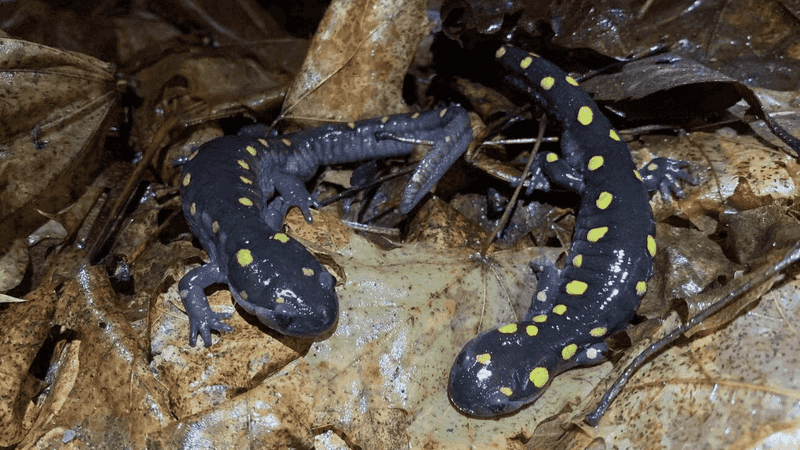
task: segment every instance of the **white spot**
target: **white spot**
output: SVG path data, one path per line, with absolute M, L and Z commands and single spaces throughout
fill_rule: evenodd
M 484 366 L 478 371 L 477 376 L 478 380 L 482 382 L 486 380 L 492 376 L 492 371 L 490 370 L 485 366 Z

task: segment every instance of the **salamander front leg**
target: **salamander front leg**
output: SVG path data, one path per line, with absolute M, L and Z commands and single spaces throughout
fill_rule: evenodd
M 192 270 L 182 278 L 179 284 L 179 292 L 189 318 L 190 330 L 189 344 L 194 348 L 198 332 L 202 337 L 206 347 L 211 345 L 210 331 L 214 330 L 225 332 L 231 332 L 233 327 L 222 322 L 223 319 L 231 318 L 231 314 L 214 312 L 210 307 L 208 300 L 204 292 L 204 288 L 212 284 L 220 282 L 227 282 L 226 278 L 221 274 L 217 265 L 213 263 L 209 263 Z
M 674 160 L 667 158 L 655 158 L 648 163 L 638 171 L 648 192 L 659 191 L 664 201 L 669 201 L 672 193 L 679 198 L 683 198 L 684 194 L 680 187 L 679 182 L 682 181 L 695 185 L 699 183 L 699 180 L 691 175 L 687 170 L 691 165 L 685 161 Z

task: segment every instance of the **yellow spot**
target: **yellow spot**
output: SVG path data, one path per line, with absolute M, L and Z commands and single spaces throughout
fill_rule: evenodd
M 557 304 L 559 305 L 554 306 L 553 310 L 552 310 L 554 314 L 561 315 L 563 315 L 567 310 L 567 309 L 566 305 L 561 304 Z
M 445 142 L 449 143 L 450 141 L 451 143 L 451 138 L 450 136 L 446 136 L 445 138 Z
M 302 271 L 305 276 L 314 276 L 315 272 L 314 269 L 310 268 L 303 268 Z
M 587 234 L 587 240 L 590 242 L 596 242 L 600 240 L 608 231 L 608 227 L 600 227 L 589 230 Z
M 413 113 L 410 117 L 412 118 L 410 119 L 416 119 L 420 117 L 420 113 L 418 112 Z
M 651 257 L 655 257 L 657 248 L 656 243 L 654 237 L 648 234 L 647 239 L 647 250 Z
M 439 113 L 439 117 L 441 118 L 445 116 L 447 112 L 447 108 L 443 108 Z
M 531 65 L 532 61 L 532 57 L 531 56 L 527 56 L 521 60 L 520 64 L 519 64 L 522 69 L 526 69 Z
M 190 205 L 190 213 L 193 217 L 195 215 L 197 210 L 196 203 L 194 202 L 193 201 Z
M 253 206 L 253 201 L 246 197 L 242 197 L 240 198 L 239 199 L 239 203 L 245 206 L 249 207 Z
M 643 179 L 640 173 L 636 170 L 633 171 L 635 176 L 639 181 L 643 181 Z
M 500 327 L 498 329 L 499 332 L 505 334 L 512 334 L 516 332 L 517 330 L 517 326 L 515 323 L 511 323 Z
M 609 136 L 614 140 L 616 141 L 620 141 L 620 137 L 619 136 L 615 130 L 611 129 L 609 132 Z
M 612 194 L 604 190 L 599 196 L 596 202 L 597 207 L 602 210 L 605 210 L 610 204 L 613 198 Z
M 546 385 L 549 380 L 549 373 L 547 369 L 542 367 L 537 367 L 530 372 L 529 377 L 530 381 L 534 384 L 534 386 L 540 389 Z
M 600 337 L 606 334 L 607 330 L 605 327 L 598 327 L 596 328 L 595 328 L 590 331 L 590 335 L 594 337 Z
M 538 301 L 545 302 L 547 301 L 547 296 L 545 292 L 543 291 L 541 291 L 536 294 L 536 298 Z
M 577 350 L 577 345 L 575 344 L 569 344 L 563 348 L 561 353 L 562 357 L 565 361 L 570 359 L 576 354 Z
M 251 184 L 254 182 L 248 178 L 244 176 L 240 176 L 240 180 L 245 184 Z
M 275 302 L 279 304 L 281 304 L 285 303 L 285 299 L 282 297 L 276 297 Z
M 573 280 L 566 284 L 565 288 L 567 293 L 570 295 L 577 296 L 584 294 L 588 287 L 587 283 L 579 280 Z
M 242 299 L 246 300 L 248 299 L 248 295 L 246 291 L 242 290 L 239 294 Z
M 657 164 L 652 163 L 647 166 L 647 170 L 652 171 L 654 171 L 658 169 L 658 168 Z
M 538 315 L 534 317 L 531 320 L 536 323 L 543 323 L 547 321 L 547 315 Z
M 288 243 L 290 239 L 285 233 L 276 233 L 273 237 L 273 239 L 277 240 L 282 243 Z
M 185 187 L 189 186 L 189 185 L 191 181 L 191 173 L 186 173 L 188 174 L 184 175 L 182 182 L 182 185 Z
M 347 125 L 350 129 L 354 129 L 355 127 L 355 123 L 353 122 L 348 122 Z
M 537 326 L 533 325 L 530 325 L 526 326 L 526 334 L 532 337 L 537 335 L 539 331 Z
M 381 117 L 380 121 L 385 124 L 389 120 L 389 116 L 385 116 Z
M 220 229 L 219 222 L 217 221 L 213 221 L 212 224 L 212 230 L 214 233 L 218 233 L 219 229 Z
M 504 47 L 500 47 L 496 52 L 495 56 L 496 58 L 500 58 L 504 56 L 506 53 L 506 48 Z
M 603 166 L 604 162 L 604 158 L 601 156 L 595 156 L 589 159 L 588 168 L 591 172 L 592 171 L 596 170 Z
M 549 77 L 544 77 L 540 82 L 540 86 L 545 90 L 550 90 L 553 86 L 555 82 L 553 77 L 547 76 Z
M 249 166 L 245 161 L 240 159 L 237 162 L 239 166 L 246 170 L 249 170 L 250 167 Z
M 483 365 L 488 365 L 491 361 L 491 355 L 488 353 L 484 353 L 476 356 L 476 361 L 479 363 Z
M 584 125 L 588 125 L 592 123 L 593 119 L 593 113 L 590 107 L 586 106 L 582 106 L 579 110 L 578 114 L 577 119 L 580 123 Z
M 582 265 L 583 260 L 583 256 L 580 254 L 579 254 L 575 256 L 572 261 L 572 265 L 577 268 L 580 268 Z
M 189 156 L 187 160 L 190 161 L 194 159 L 197 155 L 198 153 L 197 151 L 193 151 Z
M 550 163 L 554 163 L 555 162 L 559 159 L 557 154 L 551 152 L 546 155 L 546 161 Z
M 513 391 L 508 387 L 502 387 L 498 389 L 499 392 L 509 397 L 513 394 Z
M 242 267 L 246 267 L 253 262 L 253 257 L 251 251 L 248 249 L 241 249 L 237 251 L 236 256 L 238 264 Z
M 579 86 L 578 82 L 573 78 L 570 76 L 566 76 L 565 79 L 570 85 L 577 87 Z
M 259 138 L 258 141 L 260 144 L 266 148 L 269 148 L 269 144 L 268 141 L 262 138 Z
M 589 348 L 586 353 L 586 356 L 590 359 L 594 359 L 601 355 L 599 353 L 596 348 Z
M 636 285 L 636 291 L 637 295 L 641 296 L 645 294 L 646 292 L 646 282 L 644 281 L 638 281 Z
M 292 144 L 291 140 L 290 140 L 286 138 L 282 138 L 281 141 L 286 147 L 290 147 Z
M 249 145 L 246 148 L 247 152 L 253 156 L 255 156 L 257 155 L 257 151 L 253 146 Z

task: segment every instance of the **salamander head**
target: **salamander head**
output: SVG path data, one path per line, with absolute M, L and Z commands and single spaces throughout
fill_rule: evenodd
M 542 340 L 537 338 L 538 328 L 530 322 L 521 322 L 504 325 L 494 330 L 485 332 L 466 344 L 456 359 L 452 367 L 448 387 L 450 399 L 457 408 L 468 415 L 479 417 L 490 417 L 512 413 L 537 399 L 548 385 L 559 362 L 548 345 L 544 345 Z
M 448 389 L 451 402 L 465 414 L 478 417 L 491 417 L 511 413 L 536 400 L 548 386 L 552 378 L 564 371 L 576 366 L 594 365 L 602 361 L 607 348 L 602 336 L 593 336 L 589 333 L 569 333 L 565 326 L 555 327 L 536 318 L 532 320 L 508 324 L 484 333 L 467 343 L 455 360 L 451 370 Z
M 228 278 L 232 293 L 240 305 L 267 326 L 281 333 L 297 337 L 316 337 L 332 327 L 338 316 L 338 300 L 334 288 L 336 279 L 299 243 L 278 232 L 274 237 L 237 250 L 228 264 Z

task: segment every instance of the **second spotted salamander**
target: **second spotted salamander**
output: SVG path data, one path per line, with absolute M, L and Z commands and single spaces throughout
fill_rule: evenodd
M 212 311 L 203 289 L 214 283 L 227 283 L 236 302 L 270 328 L 287 335 L 312 338 L 328 330 L 337 320 L 338 308 L 334 277 L 307 251 L 298 243 L 279 231 L 286 209 L 298 205 L 310 221 L 309 207 L 318 205 L 303 184 L 317 172 L 319 165 L 361 161 L 409 154 L 417 143 L 428 143 L 434 147 L 419 165 L 405 192 L 400 209 L 407 213 L 442 176 L 449 167 L 466 149 L 472 138 L 469 117 L 464 108 L 453 106 L 428 112 L 390 116 L 345 124 L 328 125 L 285 136 L 259 136 L 252 133 L 217 138 L 201 146 L 182 168 L 181 189 L 183 211 L 192 231 L 208 253 L 209 262 L 189 272 L 179 283 L 179 292 L 189 317 L 190 327 L 189 343 L 194 347 L 198 333 L 207 346 L 211 345 L 211 331 L 231 331 L 231 327 L 223 322 L 229 315 Z
M 573 367 L 601 362 L 607 349 L 604 339 L 610 334 L 626 327 L 633 317 L 653 270 L 653 259 L 656 253 L 655 226 L 647 192 L 659 189 L 665 197 L 672 191 L 681 196 L 678 180 L 693 180 L 683 170 L 685 163 L 659 158 L 637 171 L 632 162 L 628 147 L 577 82 L 553 64 L 521 49 L 503 46 L 496 53 L 504 82 L 536 100 L 562 127 L 560 155 L 552 152 L 538 153 L 532 165 L 530 188 L 547 191 L 553 186 L 579 194 L 581 198 L 567 265 L 562 270 L 550 266 L 540 268 L 538 290 L 523 321 L 503 325 L 482 334 L 467 343 L 454 362 L 449 379 L 449 394 L 454 406 L 470 416 L 487 417 L 508 414 L 536 400 L 556 375 Z

